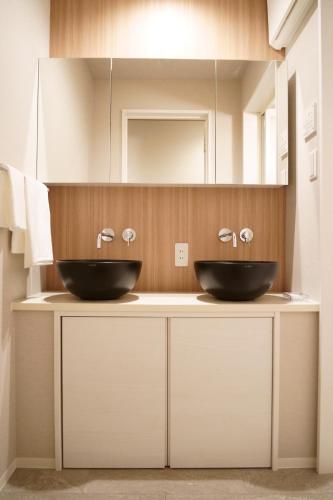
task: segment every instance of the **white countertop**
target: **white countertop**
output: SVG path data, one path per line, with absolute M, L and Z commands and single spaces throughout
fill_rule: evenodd
M 100 301 L 87 301 L 81 300 L 68 293 L 62 292 L 46 292 L 29 298 L 18 300 L 12 303 L 12 311 L 45 311 L 95 313 L 134 313 L 138 312 L 165 313 L 240 313 L 288 312 L 298 312 L 302 311 L 319 312 L 319 302 L 308 299 L 300 301 L 292 301 L 285 298 L 280 294 L 267 294 L 253 301 L 241 302 L 218 301 L 208 294 L 202 293 L 130 293 L 118 300 Z

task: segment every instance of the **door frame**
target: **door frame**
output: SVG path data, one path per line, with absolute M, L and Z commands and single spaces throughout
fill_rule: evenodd
M 215 184 L 215 163 L 214 154 L 215 148 L 214 144 L 215 140 L 215 129 L 213 112 L 209 110 L 181 110 L 159 109 L 122 109 L 122 116 L 121 149 L 121 183 L 128 183 L 128 124 L 129 120 L 177 120 L 204 121 L 205 125 L 205 154 L 204 177 L 204 184 Z

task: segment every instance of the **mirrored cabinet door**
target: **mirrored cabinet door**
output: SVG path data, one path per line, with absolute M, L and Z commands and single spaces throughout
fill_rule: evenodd
M 215 61 L 174 60 L 112 59 L 111 154 L 111 182 L 118 182 L 140 184 L 202 184 L 215 182 Z
M 274 61 L 121 59 L 64 59 L 40 59 L 39 67 L 37 172 L 39 180 L 49 183 L 107 183 L 195 185 L 213 184 L 226 185 L 282 185 L 288 183 L 288 88 L 287 63 Z
M 38 146 L 37 167 L 38 177 L 42 182 L 55 183 L 63 183 L 80 182 L 84 183 L 109 182 L 110 178 L 110 102 L 111 80 L 111 59 L 59 59 L 53 58 L 39 60 L 38 134 Z
M 281 65 L 274 61 L 217 61 L 216 70 L 216 184 L 257 185 L 263 184 L 268 185 L 287 184 L 288 180 L 288 103 L 286 62 Z

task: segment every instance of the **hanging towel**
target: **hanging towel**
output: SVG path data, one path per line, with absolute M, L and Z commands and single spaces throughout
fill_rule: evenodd
M 48 190 L 46 186 L 40 182 L 25 176 L 25 192 L 26 212 L 27 228 L 25 242 L 25 254 L 24 265 L 26 269 L 35 265 L 47 265 L 53 263 L 53 258 L 51 234 L 50 214 L 48 196 Z
M 18 170 L 6 164 L 0 164 L 1 175 L 0 182 L 0 227 L 6 227 L 12 231 L 12 238 L 11 249 L 12 253 L 24 253 L 25 249 L 26 214 L 25 199 L 24 175 Z
M 9 202 L 10 200 L 10 194 L 9 179 L 7 173 L 0 163 L 0 228 L 9 228 L 11 216 L 11 211 Z

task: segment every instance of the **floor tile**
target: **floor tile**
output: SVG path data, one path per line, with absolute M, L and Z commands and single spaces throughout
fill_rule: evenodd
M 30 500 L 34 498 L 76 500 L 80 498 L 102 500 L 107 498 L 111 500 L 227 500 L 235 499 L 244 500 L 262 500 L 266 498 L 274 500 L 333 500 L 333 475 L 319 475 L 313 470 L 283 470 L 276 472 L 265 469 L 246 469 L 242 470 L 224 469 L 203 469 L 123 470 L 89 470 L 69 469 L 59 472 L 52 470 L 36 470 L 22 469 L 16 471 L 0 495 L 0 500 Z

